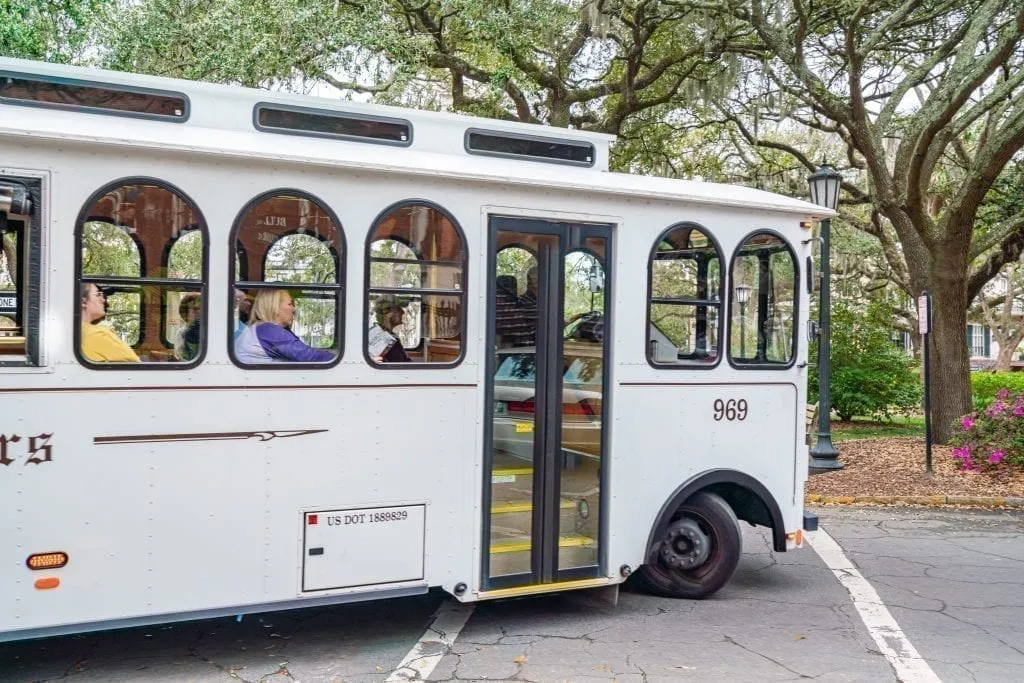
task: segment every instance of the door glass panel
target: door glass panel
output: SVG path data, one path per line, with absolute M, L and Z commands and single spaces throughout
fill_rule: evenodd
M 499 231 L 496 257 L 494 307 L 495 333 L 493 395 L 491 410 L 493 424 L 491 450 L 490 577 L 531 573 L 534 568 L 534 521 L 540 502 L 534 488 L 534 472 L 540 461 L 535 428 L 538 393 L 537 348 L 536 342 L 539 325 L 539 296 L 538 255 L 542 249 L 557 250 L 558 237 Z
M 597 565 L 600 510 L 600 472 L 602 449 L 603 366 L 605 335 L 605 270 L 604 265 L 605 239 L 587 238 L 582 249 L 569 252 L 565 257 L 563 346 L 561 396 L 561 445 L 559 457 L 560 485 L 558 566 L 560 570 Z

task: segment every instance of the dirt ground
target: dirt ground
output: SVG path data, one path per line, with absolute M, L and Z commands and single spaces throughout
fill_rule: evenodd
M 810 495 L 837 496 L 915 496 L 948 495 L 1010 497 L 1024 496 L 1024 473 L 1007 469 L 1001 472 L 971 473 L 961 472 L 948 446 L 933 446 L 933 474 L 925 475 L 925 443 L 923 438 L 875 438 L 843 441 L 836 443 L 840 453 L 840 462 L 846 466 L 842 470 L 811 475 L 804 490 Z

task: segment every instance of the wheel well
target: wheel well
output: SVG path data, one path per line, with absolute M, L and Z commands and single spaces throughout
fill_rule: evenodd
M 773 532 L 773 548 L 782 553 L 786 548 L 785 529 L 780 509 L 774 498 L 762 484 L 751 476 L 733 470 L 714 470 L 695 477 L 679 487 L 663 506 L 651 531 L 648 549 L 654 549 L 676 511 L 685 501 L 700 491 L 707 491 L 717 494 L 729 504 L 738 518 L 751 524 L 769 527 Z

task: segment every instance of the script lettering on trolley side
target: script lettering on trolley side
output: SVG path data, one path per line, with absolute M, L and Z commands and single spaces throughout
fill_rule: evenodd
M 728 421 L 742 421 L 746 419 L 748 414 L 748 405 L 746 399 L 729 399 L 724 401 L 721 399 L 715 399 L 713 406 L 714 413 L 712 418 L 716 421 L 721 421 L 724 419 Z
M 53 437 L 53 433 L 43 433 L 33 436 L 24 438 L 16 434 L 8 435 L 4 434 L 0 435 L 0 465 L 7 466 L 11 465 L 24 455 L 24 465 L 32 464 L 36 465 L 53 461 L 53 450 L 49 440 Z M 12 447 L 12 445 L 27 441 L 24 447 Z

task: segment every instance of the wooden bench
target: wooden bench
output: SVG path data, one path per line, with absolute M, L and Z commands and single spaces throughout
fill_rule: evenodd
M 805 412 L 805 440 L 807 445 L 813 445 L 813 436 L 816 432 L 816 424 L 818 416 L 818 403 L 810 403 L 806 405 Z

